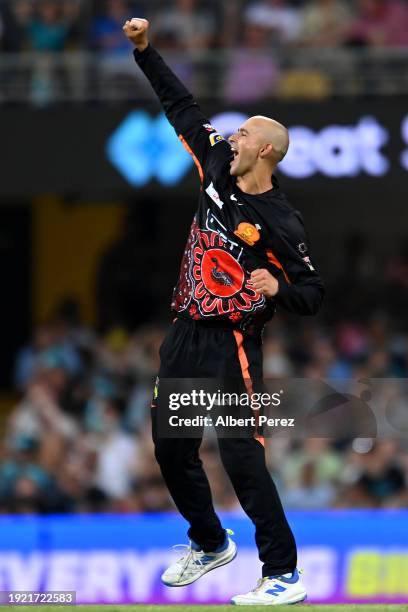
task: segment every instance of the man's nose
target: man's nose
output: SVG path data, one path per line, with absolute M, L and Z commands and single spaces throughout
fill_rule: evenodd
M 232 134 L 228 139 L 229 142 L 232 143 L 235 141 L 236 135 L 237 134 Z

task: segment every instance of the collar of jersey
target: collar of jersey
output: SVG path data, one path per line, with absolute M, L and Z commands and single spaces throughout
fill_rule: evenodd
M 272 185 L 273 185 L 272 189 L 266 191 L 259 194 L 250 194 L 243 191 L 238 187 L 236 179 L 235 180 L 235 187 L 234 189 L 238 191 L 241 196 L 247 198 L 255 198 L 260 199 L 258 198 L 272 197 L 276 197 L 279 192 L 279 185 L 278 180 L 275 175 L 272 175 Z

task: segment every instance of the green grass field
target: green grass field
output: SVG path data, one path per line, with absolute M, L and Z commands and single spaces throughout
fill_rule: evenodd
M 234 608 L 229 605 L 215 605 L 211 606 L 187 605 L 94 605 L 85 606 L 0 606 L 0 610 L 10 610 L 12 607 L 25 612 L 33 612 L 33 608 L 38 612 L 55 612 L 59 611 L 63 608 L 70 609 L 76 612 L 231 612 Z M 379 604 L 377 605 L 366 604 L 356 605 L 352 604 L 346 605 L 317 605 L 304 603 L 298 606 L 280 606 L 275 609 L 281 612 L 294 612 L 297 610 L 307 612 L 408 612 L 408 604 L 394 605 Z M 249 606 L 244 608 L 254 612 L 265 612 L 265 606 Z

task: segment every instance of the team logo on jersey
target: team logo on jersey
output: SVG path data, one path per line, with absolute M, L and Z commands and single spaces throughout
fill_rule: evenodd
M 242 268 L 232 255 L 221 249 L 215 248 L 204 251 L 201 263 L 201 277 L 206 289 L 216 296 L 221 297 L 229 297 L 241 290 L 244 280 L 244 273 Z
M 243 312 L 249 312 L 264 306 L 266 299 L 249 285 L 249 277 L 245 275 L 244 269 L 233 255 L 225 249 L 226 244 L 218 233 L 214 231 L 199 230 L 193 252 L 193 267 L 192 276 L 195 284 L 193 292 L 194 308 L 190 313 L 195 319 L 202 316 L 231 314 L 238 311 Z M 197 304 L 200 314 L 197 313 Z
M 224 140 L 224 137 L 220 134 L 216 132 L 209 134 L 209 138 L 211 146 L 213 146 L 220 142 Z
M 298 249 L 301 254 L 305 254 L 307 251 L 307 247 L 305 243 L 301 243 L 298 245 Z
M 247 222 L 241 222 L 238 226 L 234 233 L 236 235 L 242 240 L 251 246 L 253 246 L 260 238 L 260 234 L 257 228 L 253 225 Z
M 233 193 L 230 197 L 231 200 L 237 203 L 238 206 L 243 206 L 243 203 L 239 202 L 238 201 L 235 195 Z
M 215 132 L 216 130 L 211 124 L 207 123 L 202 125 L 204 126 L 202 127 L 204 127 L 206 131 L 211 132 Z

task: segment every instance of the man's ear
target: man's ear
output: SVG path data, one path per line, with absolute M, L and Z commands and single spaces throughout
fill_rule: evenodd
M 260 150 L 259 157 L 260 155 L 261 159 L 265 159 L 274 158 L 276 155 L 272 144 L 268 143 L 263 146 Z

